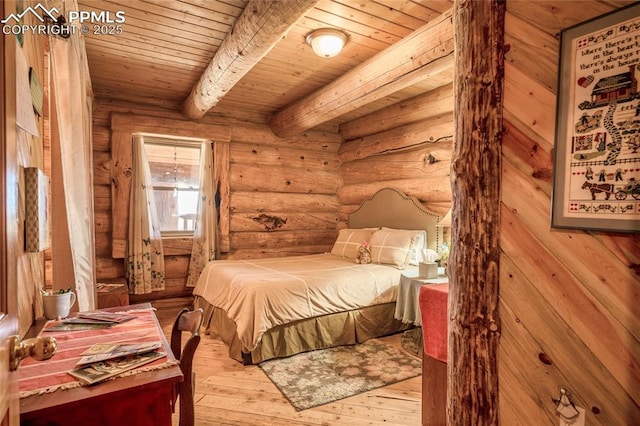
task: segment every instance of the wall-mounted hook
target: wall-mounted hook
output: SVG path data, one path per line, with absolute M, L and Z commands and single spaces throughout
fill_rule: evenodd
M 566 425 L 570 425 L 574 423 L 579 419 L 580 413 L 572 401 L 565 388 L 560 388 L 560 396 L 557 400 L 555 399 L 553 400 L 556 405 L 556 412 L 558 415 Z
M 49 34 L 60 37 L 64 39 L 69 38 L 72 33 L 73 29 L 70 25 L 67 24 L 66 19 L 64 15 L 60 15 L 59 17 L 54 20 L 49 16 L 45 16 L 44 20 L 46 24 L 49 28 Z
M 429 164 L 433 164 L 439 161 L 436 157 L 431 154 L 429 154 L 425 157 L 425 161 Z

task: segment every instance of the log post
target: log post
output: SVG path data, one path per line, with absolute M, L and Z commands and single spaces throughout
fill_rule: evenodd
M 454 5 L 455 74 L 454 89 L 456 102 L 454 116 L 464 118 L 456 120 L 454 130 L 454 150 L 451 170 L 453 203 L 452 246 L 449 268 L 450 283 L 449 306 L 448 380 L 447 409 L 448 424 L 455 425 L 471 424 L 498 425 L 498 389 L 497 360 L 500 329 L 498 305 L 500 247 L 499 246 L 502 120 L 502 91 L 504 72 L 504 26 L 505 2 L 500 0 L 477 1 L 471 0 L 455 0 Z

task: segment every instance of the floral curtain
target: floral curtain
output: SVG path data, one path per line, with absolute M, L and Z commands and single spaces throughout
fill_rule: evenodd
M 129 228 L 126 261 L 126 265 L 129 283 L 129 294 L 145 294 L 165 289 L 165 273 L 162 243 L 157 215 L 150 170 L 145 153 L 143 136 L 134 134 L 132 144 L 132 179 L 129 212 Z
M 203 152 L 201 156 L 200 169 L 200 188 L 198 208 L 196 217 L 192 250 L 189 267 L 189 272 L 187 282 L 187 287 L 195 287 L 202 270 L 208 261 L 215 259 L 216 255 L 216 245 L 217 211 L 215 195 L 218 184 L 216 177 L 214 176 L 213 155 L 213 142 L 205 142 L 203 145 Z

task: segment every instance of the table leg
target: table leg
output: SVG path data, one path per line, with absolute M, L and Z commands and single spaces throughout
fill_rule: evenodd
M 423 426 L 446 426 L 446 405 L 447 383 L 447 364 L 426 354 L 423 353 L 422 388 L 422 422 Z

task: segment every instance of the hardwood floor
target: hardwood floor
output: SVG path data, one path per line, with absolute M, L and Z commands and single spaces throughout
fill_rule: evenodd
M 196 352 L 194 363 L 196 374 L 196 426 L 221 425 L 272 425 L 277 426 L 304 425 L 393 425 L 412 426 L 421 424 L 421 376 L 312 409 L 297 412 L 258 366 L 244 366 L 228 357 L 225 345 L 220 341 L 203 334 L 201 342 Z M 173 320 L 184 304 L 180 302 L 171 304 L 153 303 L 157 310 L 157 316 L 168 338 Z M 381 339 L 400 348 L 400 334 Z M 174 425 L 178 426 L 178 415 L 174 414 Z

